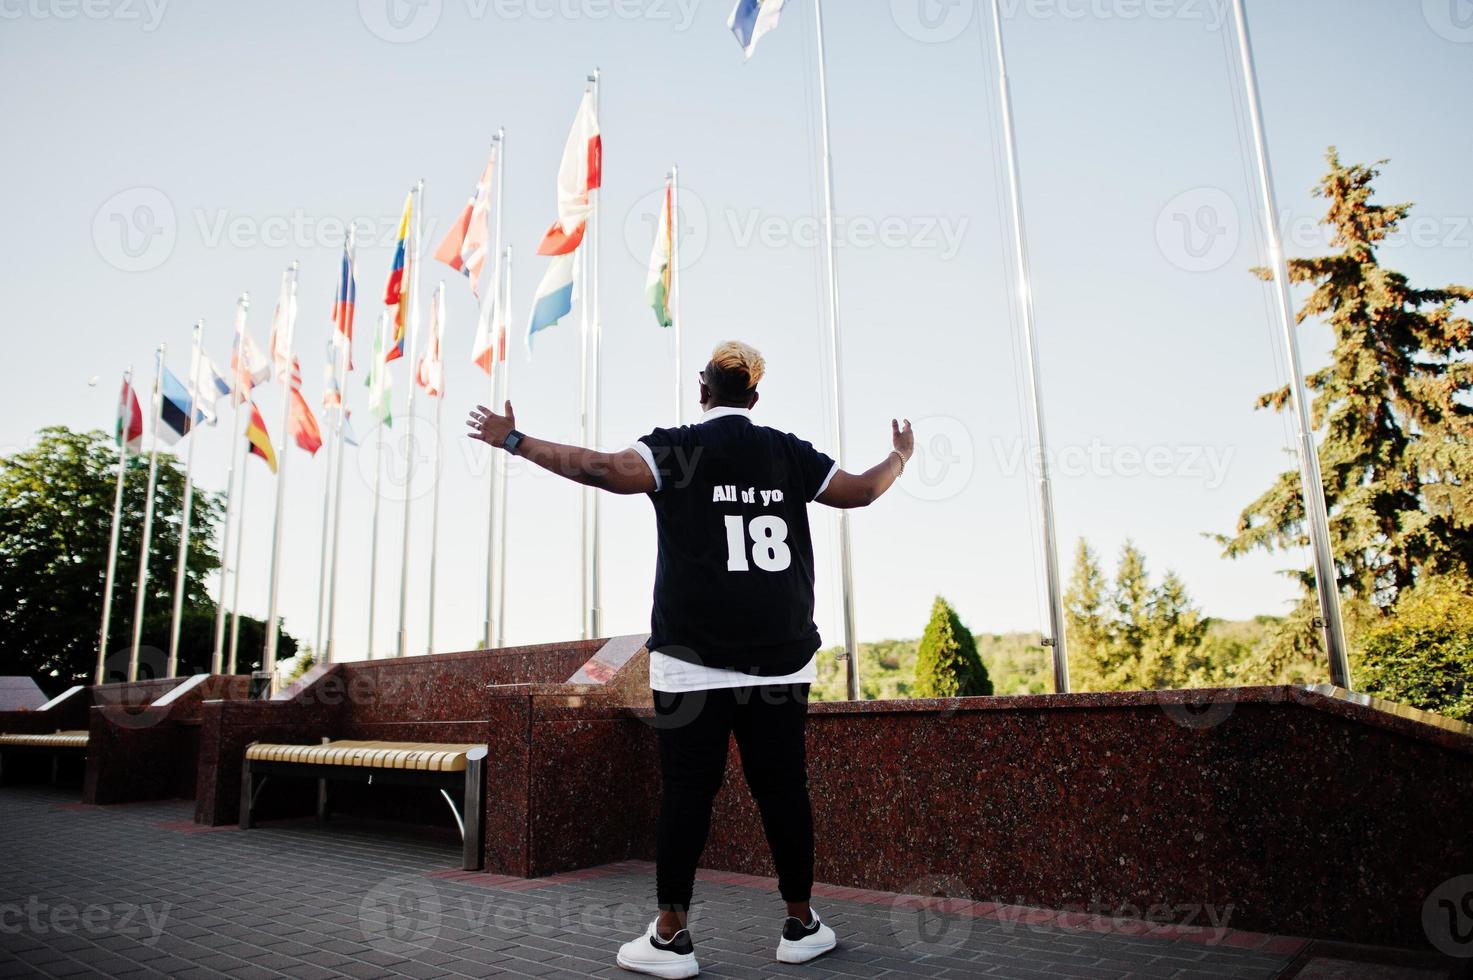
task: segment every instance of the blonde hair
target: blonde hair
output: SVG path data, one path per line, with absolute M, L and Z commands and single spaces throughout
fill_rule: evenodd
M 716 346 L 711 355 L 710 366 L 726 379 L 739 383 L 748 391 L 755 388 L 765 374 L 765 360 L 760 352 L 747 344 L 737 341 L 727 341 Z

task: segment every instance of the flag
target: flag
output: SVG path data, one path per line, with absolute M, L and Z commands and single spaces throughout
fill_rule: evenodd
M 468 278 L 473 295 L 479 299 L 479 279 L 487 254 L 492 181 L 497 156 L 493 150 L 466 206 L 435 253 L 436 259 L 445 263 Z
M 534 334 L 553 325 L 570 312 L 575 293 L 575 268 L 577 264 L 576 252 L 553 257 L 545 274 L 537 289 L 527 335 L 529 345 Z
M 116 441 L 125 452 L 140 453 L 144 426 L 140 403 L 130 382 L 125 379 L 120 394 L 116 426 Z
M 292 351 L 294 344 L 294 330 L 297 313 L 297 302 L 290 277 L 283 281 L 282 291 L 273 318 L 270 339 L 271 358 L 275 369 L 275 379 L 280 382 L 288 381 L 292 365 Z
M 201 352 L 190 391 L 195 397 L 196 408 L 200 411 L 206 424 L 215 425 L 218 420 L 217 403 L 220 398 L 228 396 L 232 393 L 232 388 L 209 357 Z
M 671 262 L 673 251 L 673 222 L 672 217 L 673 189 L 667 180 L 651 258 L 646 288 L 646 301 L 651 305 L 660 326 L 669 327 L 673 322 L 670 301 L 671 275 Z
M 601 186 L 601 137 L 591 92 L 585 91 L 564 149 L 557 180 L 558 216 L 539 246 L 540 255 L 562 255 L 574 251 L 582 241 L 590 208 L 590 192 Z
M 489 375 L 493 373 L 493 363 L 498 360 L 504 361 L 506 357 L 506 328 L 503 312 L 494 301 L 494 297 L 488 297 L 482 305 L 478 319 L 477 330 L 473 345 L 472 361 Z
M 384 302 L 387 306 L 396 308 L 393 323 L 393 343 L 382 355 L 384 361 L 391 361 L 404 356 L 404 342 L 410 296 L 408 276 L 409 253 L 408 244 L 413 215 L 413 191 L 407 196 L 401 219 L 391 272 L 386 287 Z
M 428 396 L 435 397 L 442 396 L 444 392 L 444 365 L 441 352 L 441 345 L 443 330 L 443 312 L 441 302 L 443 284 L 432 296 L 431 301 L 429 334 L 424 351 L 417 366 L 416 381 L 426 392 Z
M 294 439 L 299 447 L 314 455 L 322 445 L 320 430 L 315 417 L 298 387 L 289 392 L 290 404 L 288 423 L 288 435 Z
M 276 456 L 263 420 L 258 408 L 251 402 L 251 416 L 246 431 L 246 437 L 249 444 L 249 452 L 263 459 L 269 467 L 273 473 L 277 472 Z
M 351 256 L 345 243 L 341 264 L 340 276 L 335 295 L 333 313 L 334 330 L 333 337 L 334 344 L 329 345 L 329 361 L 335 363 L 337 359 L 333 350 L 335 344 L 342 344 L 346 349 L 346 367 L 349 372 L 353 368 L 351 351 L 356 298 L 356 279 Z
M 289 372 L 286 378 L 288 390 L 294 392 L 299 391 L 302 385 L 302 378 L 299 359 L 293 354 L 291 361 Z
M 359 441 L 351 425 L 351 413 L 346 413 L 343 419 L 342 430 L 342 437 L 347 445 L 355 447 L 359 447 Z
M 786 0 L 738 0 L 728 20 L 728 27 L 741 45 L 747 57 L 751 57 L 759 40 L 767 33 L 775 28 Z
M 248 331 L 243 331 L 236 349 L 232 353 L 232 375 L 234 380 L 235 404 L 241 404 L 248 400 L 254 387 L 270 379 L 270 366 L 259 347 L 254 341 Z
M 329 339 L 327 346 L 327 359 L 324 365 L 324 390 L 322 402 L 324 409 L 329 409 L 342 406 L 342 391 L 338 380 L 335 357 L 336 351 L 336 337 Z
M 392 426 L 392 377 L 387 367 L 388 358 L 383 356 L 384 342 L 386 331 L 381 329 L 375 338 L 374 355 L 367 382 L 370 389 L 369 404 L 370 411 L 383 425 Z
M 159 433 L 165 442 L 172 445 L 177 442 L 190 431 L 194 424 L 205 420 L 205 414 L 196 406 L 191 420 L 191 395 L 186 386 L 165 366 L 162 370 L 160 417 L 165 427 Z

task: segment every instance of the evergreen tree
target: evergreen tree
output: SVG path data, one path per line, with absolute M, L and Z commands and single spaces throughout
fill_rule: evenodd
M 1371 609 L 1384 612 L 1425 573 L 1467 575 L 1473 566 L 1473 361 L 1469 360 L 1471 323 L 1458 309 L 1473 298 L 1473 287 L 1453 285 L 1438 289 L 1414 289 L 1403 275 L 1380 265 L 1377 250 L 1411 210 L 1410 204 L 1380 205 L 1371 200 L 1378 166 L 1344 165 L 1331 147 L 1328 172 L 1316 190 L 1329 203 L 1325 223 L 1332 231 L 1333 255 L 1288 261 L 1290 282 L 1312 288 L 1297 321 L 1322 320 L 1330 326 L 1335 341 L 1329 364 L 1305 378 L 1311 394 L 1311 423 L 1322 434 L 1318 448 L 1340 590 Z M 1298 471 L 1283 472 L 1270 488 L 1243 510 L 1234 535 L 1218 537 L 1229 557 L 1308 546 Z M 1277 643 L 1266 653 L 1258 673 L 1270 678 L 1315 640 L 1313 572 L 1294 572 L 1306 589 L 1299 609 Z M 1257 406 L 1283 412 L 1291 403 L 1287 386 L 1261 396 Z M 1272 271 L 1260 269 L 1254 273 L 1269 280 Z
M 954 609 L 942 597 L 936 596 L 930 619 L 921 639 L 916 661 L 914 696 L 922 697 L 986 696 L 993 693 L 992 682 L 978 654 L 975 639 L 963 624 Z
M 117 471 L 117 450 L 111 436 L 97 431 L 81 433 L 54 426 L 40 431 L 35 445 L 0 459 L 0 672 L 30 674 L 52 687 L 78 682 L 90 683 L 96 670 L 98 632 Z M 184 472 L 173 455 L 160 453 L 142 646 L 151 650 L 142 660 L 142 675 L 161 672 L 167 647 L 182 514 Z M 217 494 L 195 488 L 181 630 L 180 673 L 208 670 L 213 646 L 215 605 L 205 589 L 211 573 L 220 564 L 214 545 L 222 508 Z M 128 459 L 112 616 L 107 644 L 109 670 L 124 668 L 132 642 L 132 615 L 146 495 L 148 458 L 135 456 Z M 241 618 L 242 671 L 256 663 L 264 634 L 260 622 Z M 295 641 L 288 637 L 282 643 L 285 657 L 295 650 Z

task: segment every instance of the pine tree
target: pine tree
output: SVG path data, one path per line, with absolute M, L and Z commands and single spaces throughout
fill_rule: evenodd
M 934 602 L 930 620 L 922 636 L 916 660 L 916 679 L 913 692 L 916 697 L 984 696 L 993 694 L 993 687 L 989 675 L 978 654 L 975 639 L 943 597 L 937 596 Z
M 1333 230 L 1331 256 L 1289 260 L 1290 282 L 1313 287 L 1297 321 L 1324 320 L 1334 333 L 1330 364 L 1305 378 L 1311 393 L 1311 423 L 1322 434 L 1318 448 L 1340 590 L 1350 598 L 1383 613 L 1424 574 L 1467 573 L 1473 569 L 1473 362 L 1468 359 L 1473 323 L 1458 314 L 1460 304 L 1473 300 L 1473 287 L 1452 285 L 1439 289 L 1414 289 L 1403 275 L 1380 265 L 1377 250 L 1410 212 L 1411 204 L 1380 205 L 1371 201 L 1378 165 L 1343 165 L 1334 147 L 1328 153 L 1329 170 L 1315 192 L 1329 202 L 1324 223 Z M 1218 537 L 1230 558 L 1253 551 L 1302 549 L 1308 545 L 1298 471 L 1288 471 L 1243 511 L 1234 535 Z M 1312 570 L 1294 572 L 1306 589 L 1299 607 L 1257 669 L 1265 680 L 1282 673 L 1285 664 L 1313 642 L 1315 607 Z M 1287 386 L 1261 396 L 1257 407 L 1284 411 L 1291 403 Z M 1271 279 L 1272 271 L 1258 269 L 1259 278 Z

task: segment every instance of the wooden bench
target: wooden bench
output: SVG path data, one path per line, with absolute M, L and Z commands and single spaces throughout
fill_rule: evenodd
M 52 783 L 57 781 L 61 761 L 65 757 L 85 757 L 90 733 L 85 730 L 69 730 L 45 734 L 0 734 L 0 782 L 3 782 L 4 774 L 3 756 L 6 750 L 20 750 L 24 752 L 50 754 L 52 763 Z
M 321 745 L 251 743 L 246 749 L 242 775 L 240 826 L 243 830 L 254 826 L 254 805 L 269 776 L 318 780 L 318 818 L 328 820 L 331 808 L 330 783 L 335 782 L 380 783 L 437 788 L 449 805 L 463 839 L 463 869 L 478 870 L 482 867 L 483 806 L 487 746 L 483 744 L 413 743 L 324 739 Z

